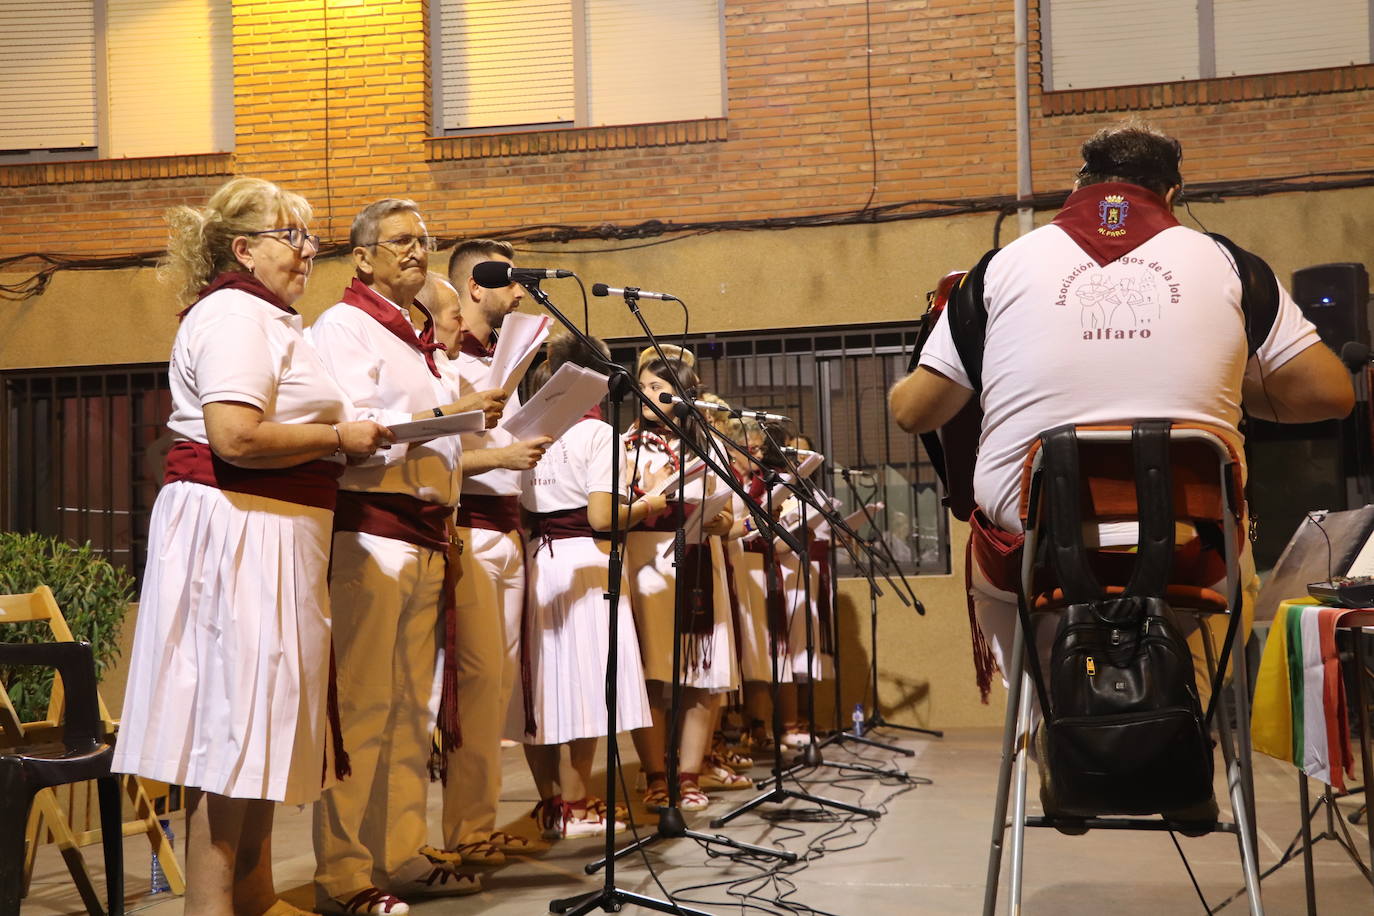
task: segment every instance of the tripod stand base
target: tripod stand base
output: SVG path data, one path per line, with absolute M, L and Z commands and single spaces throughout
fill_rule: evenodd
M 659 825 L 655 832 L 640 838 L 615 852 L 612 858 L 616 861 L 662 840 L 684 838 L 723 846 L 741 853 L 759 856 L 775 857 L 789 864 L 796 862 L 798 858 L 797 854 L 789 851 L 746 843 L 721 834 L 710 834 L 687 829 L 680 808 L 665 808 L 660 811 Z M 603 857 L 584 866 L 586 874 L 593 874 L 605 866 L 607 859 Z M 719 826 L 712 821 L 712 827 Z
M 836 731 L 820 742 L 822 748 L 834 744 L 842 744 L 847 741 L 899 754 L 907 757 L 914 756 L 915 751 L 892 744 L 881 742 L 865 736 L 843 731 Z
M 863 732 L 866 733 L 878 728 L 889 728 L 941 738 L 943 737 L 943 731 L 897 724 L 886 721 L 881 714 L 876 712 L 869 719 L 863 723 Z
M 665 913 L 678 914 L 685 916 L 713 916 L 711 914 L 669 901 L 665 901 L 612 887 L 585 894 L 552 900 L 549 905 L 549 912 L 579 916 L 599 909 L 605 912 L 619 912 L 626 904 Z
M 795 761 L 781 772 L 789 775 L 800 770 L 827 767 L 844 771 L 859 772 L 881 777 L 908 780 L 920 779 L 898 770 L 892 770 L 861 763 L 840 763 L 823 760 L 819 744 L 812 743 L 803 747 Z M 757 785 L 761 789 L 773 781 L 773 776 Z
M 713 828 L 722 827 L 734 819 L 764 804 L 784 802 L 790 800 L 804 801 L 834 808 L 854 814 L 874 818 L 880 817 L 882 813 L 875 809 L 867 808 L 784 788 L 773 788 L 738 807 L 720 818 L 714 819 L 708 823 Z

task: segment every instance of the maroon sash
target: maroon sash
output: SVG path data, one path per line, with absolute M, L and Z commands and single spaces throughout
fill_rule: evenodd
M 816 592 L 813 596 L 817 611 L 819 634 L 817 642 L 820 652 L 834 654 L 833 610 L 831 601 L 832 575 L 830 560 L 830 544 L 829 540 L 812 539 L 808 546 L 809 559 L 817 563 L 819 571 L 818 581 L 815 586 Z
M 520 512 L 519 497 L 513 495 L 463 494 L 456 515 L 456 524 L 460 527 L 476 528 L 509 533 L 520 529 Z
M 683 638 L 684 662 L 688 670 L 709 670 L 712 665 L 713 633 L 715 621 L 714 587 L 715 579 L 709 543 L 684 544 L 682 562 L 676 571 L 684 601 L 679 603 L 679 628 Z
M 166 455 L 164 483 L 184 480 L 228 491 L 276 499 L 291 503 L 334 511 L 338 492 L 338 479 L 343 473 L 343 464 L 322 459 L 283 469 L 255 469 L 238 467 L 218 457 L 208 444 L 184 440 L 175 443 Z
M 588 537 L 604 540 L 609 540 L 609 533 L 595 530 L 588 521 L 587 506 L 545 513 L 527 513 L 527 519 L 530 538 L 541 543 L 554 540 L 578 537 Z

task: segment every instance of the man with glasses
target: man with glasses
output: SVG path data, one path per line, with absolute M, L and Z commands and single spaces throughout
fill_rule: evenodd
M 453 436 L 393 447 L 347 469 L 340 481 L 330 578 L 339 713 L 344 747 L 350 758 L 351 776 L 324 793 L 314 817 L 317 901 L 326 912 L 396 916 L 410 912 L 404 898 L 480 891 L 476 879 L 418 853 L 426 838 L 425 816 L 436 634 L 447 566 L 447 523 L 458 500 L 461 443 Z M 414 202 L 387 198 L 368 206 L 354 219 L 350 235 L 356 275 L 340 301 L 311 326 L 312 340 L 326 365 L 355 406 L 385 425 L 482 408 L 493 426 L 505 405 L 505 394 L 494 390 L 460 396 L 449 376 L 437 367 L 433 319 L 414 298 L 425 283 L 432 242 Z

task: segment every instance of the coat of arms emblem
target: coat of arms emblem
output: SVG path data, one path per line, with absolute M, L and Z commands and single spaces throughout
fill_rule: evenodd
M 1101 222 L 1098 230 L 1100 234 L 1116 237 L 1126 234 L 1124 226 L 1129 212 L 1130 202 L 1121 195 L 1108 195 L 1099 202 L 1099 214 Z
M 1118 230 L 1123 228 L 1127 218 L 1130 204 L 1122 195 L 1107 195 L 1099 204 L 1099 215 L 1101 219 L 1101 228 L 1109 230 Z

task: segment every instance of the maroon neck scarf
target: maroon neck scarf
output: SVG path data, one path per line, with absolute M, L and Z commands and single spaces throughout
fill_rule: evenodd
M 200 290 L 196 300 L 178 313 L 178 317 L 183 319 L 198 303 L 213 293 L 223 289 L 234 289 L 244 291 L 292 315 L 298 314 L 295 309 L 285 303 L 252 274 L 239 271 L 225 271 L 213 278 L 210 283 Z
M 1053 221 L 1101 266 L 1119 259 L 1163 230 L 1180 225 L 1162 198 L 1141 186 L 1119 182 L 1107 182 L 1088 186 L 1073 192 Z
M 395 336 L 418 350 L 423 356 L 431 373 L 437 378 L 441 377 L 434 358 L 434 351 L 447 349 L 444 344 L 435 341 L 434 321 L 430 312 L 417 301 L 412 304 L 425 315 L 425 323 L 418 336 L 407 317 L 396 307 L 358 278 L 354 278 L 342 297 L 342 302 L 360 309 L 373 318 Z
M 489 344 L 485 344 L 477 339 L 469 330 L 463 329 L 459 348 L 461 353 L 480 358 L 490 358 L 494 356 L 497 335 L 493 331 Z

